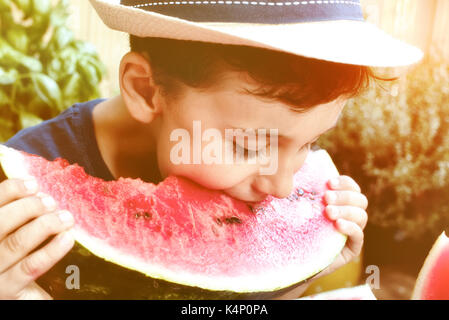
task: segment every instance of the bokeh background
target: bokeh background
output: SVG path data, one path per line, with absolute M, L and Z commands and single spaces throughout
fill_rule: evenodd
M 426 57 L 421 63 L 405 69 L 376 69 L 377 74 L 398 76 L 398 81 L 373 83 L 363 94 L 349 102 L 337 128 L 319 140 L 319 146 L 328 150 L 342 174 L 350 175 L 359 183 L 369 200 L 369 222 L 366 229 L 363 256 L 339 275 L 312 288 L 317 291 L 362 283 L 367 276 L 365 271 L 368 266 L 378 266 L 381 271 L 381 288 L 374 293 L 381 298 L 408 299 L 418 272 L 430 247 L 440 233 L 449 226 L 449 104 L 449 0 L 361 0 L 366 19 L 390 34 L 422 49 Z M 110 97 L 119 93 L 118 82 L 118 67 L 120 59 L 129 49 L 127 34 L 108 29 L 102 22 L 87 0 L 0 0 L 0 142 L 5 141 L 19 130 L 55 116 L 76 102 L 81 102 L 100 97 Z

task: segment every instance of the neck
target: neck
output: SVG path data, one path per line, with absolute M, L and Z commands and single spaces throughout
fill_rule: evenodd
M 95 132 L 100 152 L 105 162 L 115 179 L 121 177 L 140 178 L 145 181 L 150 182 L 157 183 L 161 180 L 157 162 L 155 137 L 154 133 L 155 125 L 142 123 L 134 119 L 128 111 L 121 96 L 119 95 L 101 103 L 94 108 L 93 117 Z

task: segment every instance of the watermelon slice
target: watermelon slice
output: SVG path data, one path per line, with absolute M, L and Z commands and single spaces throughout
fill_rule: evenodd
M 303 297 L 296 300 L 377 300 L 371 289 L 371 287 L 367 284 L 364 285 L 356 286 L 357 287 L 343 288 L 334 290 L 312 295 Z
M 438 238 L 429 253 L 419 274 L 412 296 L 412 300 L 449 300 L 449 239 L 444 232 L 438 237 Z
M 0 145 L 0 162 L 8 178 L 36 178 L 42 192 L 49 194 L 57 201 L 59 208 L 71 211 L 75 218 L 74 236 L 78 244 L 67 256 L 43 277 L 40 284 L 56 298 L 127 298 L 131 299 L 270 298 L 279 295 L 319 272 L 331 264 L 344 246 L 346 239 L 323 214 L 325 203 L 323 199 L 328 179 L 338 176 L 338 172 L 325 150 L 310 152 L 302 168 L 294 177 L 294 190 L 288 198 L 280 199 L 270 196 L 254 208 L 219 191 L 209 190 L 181 177 L 170 176 L 157 185 L 137 179 L 123 178 L 109 182 L 87 175 L 82 167 L 59 158 L 51 162 L 40 157 Z M 80 289 L 68 290 L 66 268 L 70 265 L 78 266 L 80 271 Z

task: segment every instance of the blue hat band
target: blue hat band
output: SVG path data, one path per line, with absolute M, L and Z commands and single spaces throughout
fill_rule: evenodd
M 342 20 L 353 20 L 362 21 L 364 20 L 359 0 L 345 1 L 336 1 L 326 0 L 318 1 L 245 1 L 211 1 L 207 0 L 189 1 L 153 1 L 131 0 L 121 0 L 122 5 L 134 7 L 140 9 L 195 22 L 217 22 L 240 23 L 281 24 L 319 21 Z

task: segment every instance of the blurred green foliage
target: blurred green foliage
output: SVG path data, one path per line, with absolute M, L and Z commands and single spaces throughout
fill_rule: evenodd
M 413 67 L 406 75 L 394 82 L 374 82 L 365 93 L 349 101 L 338 126 L 335 130 L 320 139 L 319 145 L 329 151 L 341 173 L 348 175 L 355 179 L 369 200 L 368 214 L 370 223 L 383 227 L 396 228 L 402 239 L 426 236 L 434 237 L 449 226 L 449 62 L 435 49 L 418 65 Z
M 49 0 L 0 0 L 0 142 L 5 141 L 18 131 L 53 117 L 76 102 L 82 102 L 100 97 L 98 86 L 105 72 L 105 67 L 100 61 L 95 49 L 91 44 L 75 39 L 73 33 L 67 26 L 67 19 L 69 15 L 69 5 L 68 0 L 53 1 Z

